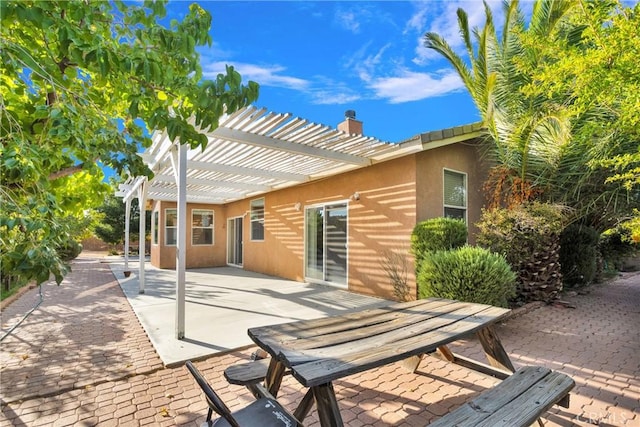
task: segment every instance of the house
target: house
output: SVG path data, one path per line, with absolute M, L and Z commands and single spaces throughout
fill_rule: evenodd
M 487 172 L 479 158 L 480 126 L 475 124 L 421 134 L 394 145 L 361 135 L 363 126 L 351 110 L 337 129 L 249 107 L 221 121 L 219 128 L 210 133 L 206 149 L 186 150 L 180 155 L 178 146 L 170 142 L 165 134 L 154 134 L 154 144 L 142 155 L 155 174 L 154 179 L 132 178 L 122 186 L 120 194 L 128 201 L 137 196 L 151 212 L 151 264 L 159 268 L 176 269 L 176 245 L 180 246 L 178 216 L 181 184 L 186 205 L 184 265 L 188 268 L 231 266 L 293 280 L 328 284 L 362 294 L 393 298 L 393 286 L 385 266 L 396 261 L 396 268 L 404 268 L 393 254 L 400 254 L 406 261 L 407 283 L 415 296 L 414 262 L 409 254 L 411 231 L 418 221 L 441 216 L 463 218 L 469 226 L 471 242 L 484 200 L 481 188 Z

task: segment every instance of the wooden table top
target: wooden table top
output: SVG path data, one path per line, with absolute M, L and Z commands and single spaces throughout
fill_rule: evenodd
M 382 308 L 371 309 L 339 316 L 253 328 L 247 332 L 253 341 L 292 370 L 293 376 L 307 388 L 327 383 L 336 379 L 394 362 L 416 355 L 434 351 L 440 346 L 453 342 L 496 322 L 505 317 L 510 310 L 493 306 L 435 298 L 430 298 L 403 303 L 398 303 Z

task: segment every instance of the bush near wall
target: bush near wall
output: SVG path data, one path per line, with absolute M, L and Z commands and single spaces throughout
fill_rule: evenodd
M 507 307 L 509 301 L 515 294 L 516 275 L 511 269 L 504 257 L 479 247 L 465 246 L 457 249 L 427 252 L 417 276 L 418 292 L 419 298 L 436 297 Z
M 560 260 L 563 277 L 563 283 L 568 287 L 581 287 L 589 284 L 593 282 L 597 273 L 599 233 L 593 228 L 588 226 L 577 224 L 571 224 L 563 230 L 560 240 Z
M 477 224 L 479 231 L 476 239 L 478 244 L 504 256 L 512 269 L 518 276 L 515 303 L 520 304 L 532 301 L 550 301 L 556 298 L 562 289 L 562 274 L 559 261 L 560 235 L 563 227 L 565 207 L 535 202 L 508 209 L 484 210 L 481 221 Z
M 416 271 L 418 271 L 423 260 L 428 253 L 432 251 L 445 250 L 462 247 L 467 241 L 467 228 L 465 223 L 460 220 L 449 218 L 440 217 L 430 219 L 417 223 L 413 230 L 411 237 L 411 252 L 414 256 L 415 260 Z

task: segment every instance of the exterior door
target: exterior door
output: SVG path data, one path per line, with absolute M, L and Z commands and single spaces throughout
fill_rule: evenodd
M 305 212 L 305 275 L 308 280 L 328 283 L 347 288 L 347 226 L 348 212 L 346 203 L 329 205 L 307 208 Z
M 228 219 L 227 230 L 227 264 L 238 266 L 243 266 L 243 217 L 239 217 Z

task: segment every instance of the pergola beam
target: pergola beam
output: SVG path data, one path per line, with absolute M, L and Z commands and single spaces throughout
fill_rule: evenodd
M 212 198 L 217 199 L 225 200 L 231 198 L 240 197 L 249 192 L 235 192 L 231 191 L 209 190 L 189 190 L 189 196 L 199 196 Z M 157 200 L 153 197 L 156 195 L 160 196 L 165 195 L 172 195 L 176 196 L 178 193 L 178 189 L 170 187 L 162 188 L 164 187 L 150 187 L 148 191 L 149 198 Z
M 230 181 L 202 178 L 195 178 L 187 177 L 187 185 L 197 185 L 211 187 L 223 187 L 254 191 L 268 191 L 272 189 L 272 186 L 234 181 L 228 180 Z M 175 180 L 171 175 L 155 175 L 153 182 L 156 183 L 169 183 L 174 184 Z
M 212 134 L 213 137 L 248 145 L 295 154 L 307 157 L 312 157 L 332 160 L 343 163 L 348 163 L 361 166 L 367 166 L 371 164 L 371 160 L 367 158 L 346 153 L 321 148 L 269 137 L 239 130 L 219 127 Z
M 309 176 L 303 174 L 284 172 L 254 168 L 238 166 L 225 165 L 205 162 L 206 161 L 194 161 L 192 160 L 188 162 L 187 166 L 189 170 L 197 170 L 224 173 L 241 176 L 253 177 L 277 180 L 282 180 L 298 182 L 305 182 L 309 180 Z

